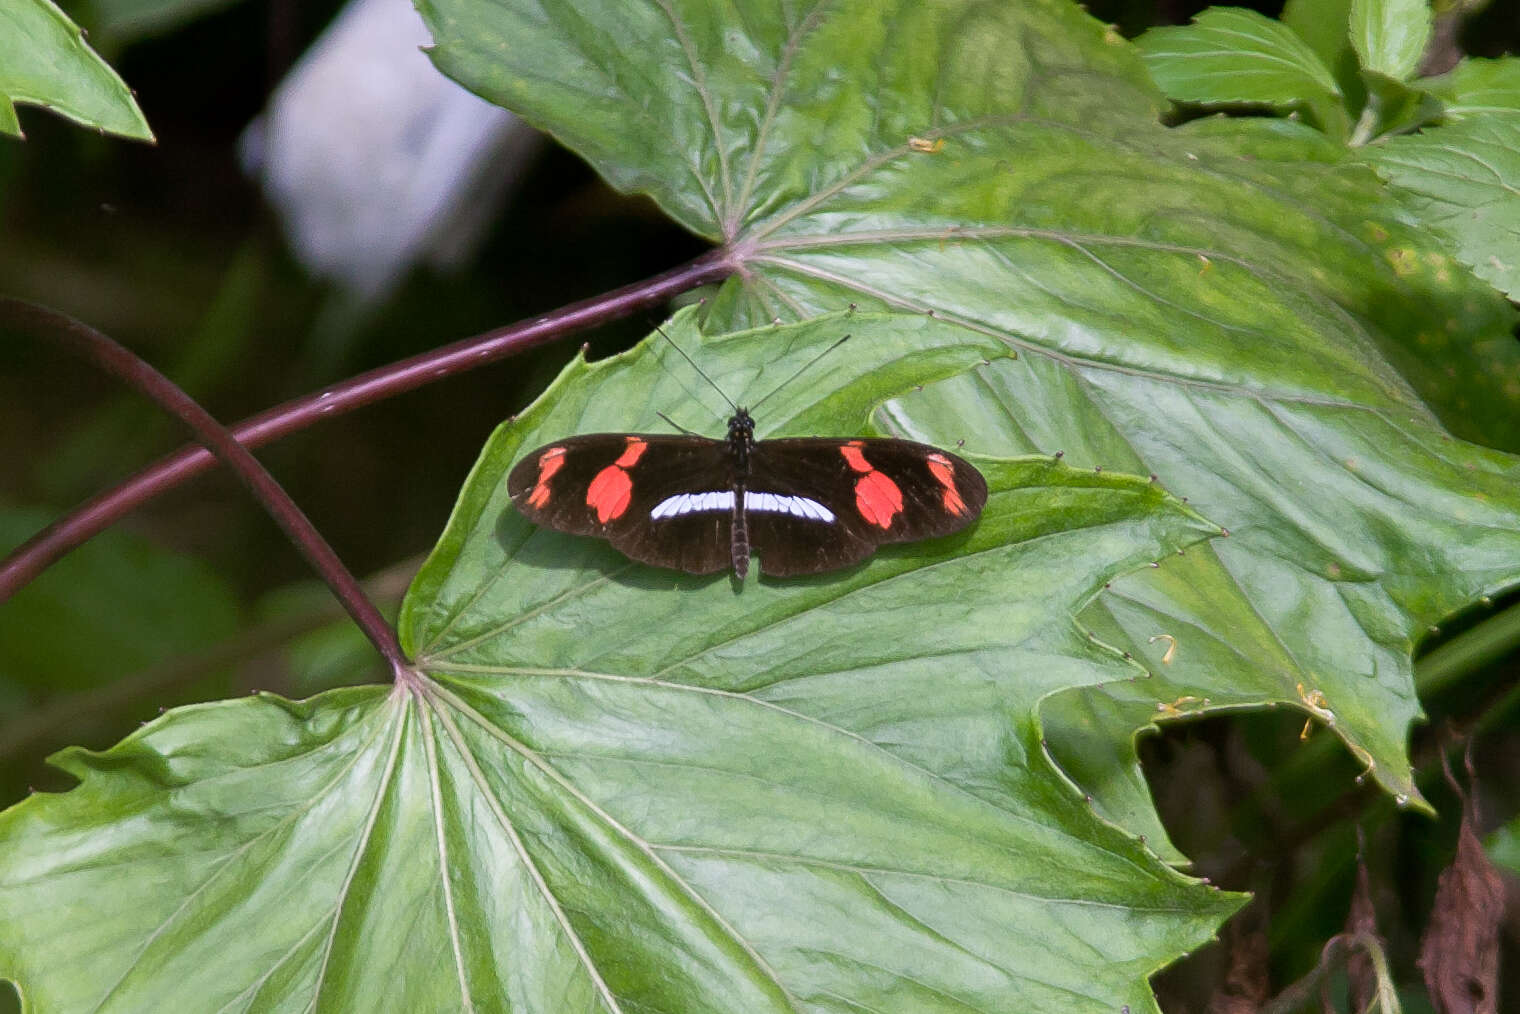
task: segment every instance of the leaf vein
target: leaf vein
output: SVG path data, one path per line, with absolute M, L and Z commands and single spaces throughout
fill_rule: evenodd
M 651 845 L 613 817 L 553 766 L 545 763 L 536 752 L 488 720 L 457 695 L 435 683 L 435 693 L 468 718 L 488 735 L 502 743 L 554 782 L 604 822 L 607 827 L 644 854 L 694 901 L 735 943 L 739 945 L 795 1011 L 801 1007 L 776 973 L 748 940 L 741 934 L 690 884 L 656 854 Z M 450 728 L 452 724 L 440 710 Z
M 723 195 L 722 207 L 717 209 L 717 221 L 724 232 L 723 240 L 728 241 L 734 237 L 728 230 L 728 224 L 734 213 L 731 174 L 722 128 L 703 69 L 703 62 L 699 60 L 685 23 L 676 12 L 670 0 L 655 0 L 669 20 L 686 57 L 693 84 L 702 103 L 711 129 L 711 138 L 718 157 Z
M 763 118 L 754 140 L 746 174 L 739 196 L 732 210 L 732 217 L 724 222 L 724 236 L 730 238 L 737 235 L 739 223 L 751 198 L 760 163 L 770 138 L 785 82 L 790 73 L 792 63 L 806 36 L 822 22 L 824 10 L 831 0 L 819 0 L 789 35 L 783 47 L 777 70 L 773 75 Z
M 453 707 L 468 715 L 494 735 L 496 730 L 436 683 L 429 688 L 429 707 L 443 725 L 466 767 L 475 786 L 521 861 L 527 873 L 550 910 L 606 1007 L 615 1014 L 622 1008 L 588 952 L 584 942 L 576 931 L 527 848 L 515 826 L 501 806 L 452 717 L 431 698 L 436 696 L 444 699 Z

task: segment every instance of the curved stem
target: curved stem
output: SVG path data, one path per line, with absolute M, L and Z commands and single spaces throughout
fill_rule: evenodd
M 408 681 L 413 673 L 393 629 L 329 545 L 279 483 L 237 438 L 189 395 L 145 361 L 104 334 L 64 314 L 9 297 L 0 297 L 0 313 L 35 333 L 48 335 L 61 347 L 113 375 L 182 421 L 214 456 L 227 466 L 258 500 L 332 590 L 335 596 L 390 666 L 399 681 Z
M 735 270 L 728 251 L 716 250 L 661 275 L 568 306 L 554 312 L 467 339 L 359 375 L 322 390 L 285 403 L 233 426 L 231 432 L 245 447 L 257 447 L 301 429 L 320 418 L 340 414 L 534 347 L 582 328 L 625 317 L 699 285 L 724 279 Z M 0 562 L 0 604 L 57 560 L 143 503 L 212 467 L 216 459 L 202 447 L 187 447 L 155 463 L 119 485 L 87 501 L 22 544 Z

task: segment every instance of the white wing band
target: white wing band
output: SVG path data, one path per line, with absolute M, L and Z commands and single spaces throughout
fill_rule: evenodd
M 818 502 L 806 497 L 765 492 L 745 491 L 744 510 L 752 512 L 782 513 L 803 519 L 831 523 L 835 521 L 834 513 Z M 653 508 L 650 514 L 651 521 L 700 513 L 731 511 L 734 505 L 733 491 L 713 491 L 709 492 L 676 494 L 663 500 Z
M 712 492 L 678 494 L 667 498 L 654 507 L 650 514 L 651 520 L 658 520 L 690 514 L 723 511 L 731 511 L 734 505 L 734 496 L 732 491 L 714 491 Z
M 835 515 L 827 508 L 816 501 L 806 497 L 763 492 L 745 491 L 745 507 L 747 511 L 782 513 L 809 520 L 831 523 L 835 521 Z

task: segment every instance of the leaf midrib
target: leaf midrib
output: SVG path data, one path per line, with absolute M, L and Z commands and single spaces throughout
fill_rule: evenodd
M 456 748 L 466 760 L 473 781 L 512 838 L 522 860 L 532 872 L 535 884 L 562 923 L 588 970 L 602 987 L 613 1011 L 620 1009 L 546 882 L 542 877 L 505 813 L 501 811 L 486 779 L 479 769 L 451 717 L 430 698 L 435 697 L 446 702 L 479 728 L 537 769 L 601 821 L 604 826 L 642 853 L 743 950 L 755 967 L 769 980 L 794 1011 L 800 1011 L 800 1006 L 776 973 L 748 940 L 741 934 L 690 884 L 658 856 L 651 845 L 614 818 L 551 765 L 545 763 L 538 754 L 487 719 L 456 694 L 436 681 L 429 681 L 429 705 L 448 730 Z
M 447 731 L 450 741 L 461 758 L 479 795 L 486 803 L 545 903 L 549 908 L 608 1010 L 618 1014 L 622 1009 L 557 899 L 531 855 L 511 819 L 502 808 L 453 719 L 434 699 L 435 695 L 446 698 L 452 706 L 491 733 L 492 725 L 436 683 L 430 681 L 421 696 L 429 712 L 437 717 Z M 505 737 L 510 747 L 517 749 L 510 737 Z

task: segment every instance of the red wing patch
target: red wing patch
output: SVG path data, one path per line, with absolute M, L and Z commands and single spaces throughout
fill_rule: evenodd
M 864 445 L 862 441 L 857 440 L 846 443 L 839 448 L 841 454 L 845 459 L 850 468 L 855 471 L 867 473 L 873 471 L 874 467 L 866 460 L 861 449 Z
M 587 506 L 593 509 L 600 523 L 605 524 L 621 516 L 627 509 L 632 498 L 633 482 L 626 469 L 635 465 L 648 447 L 647 441 L 634 436 L 629 436 L 623 452 L 614 463 L 603 468 L 592 480 L 587 488 L 586 499 Z
M 597 520 L 603 524 L 615 519 L 625 512 L 631 500 L 633 484 L 627 472 L 615 465 L 609 465 L 596 475 L 587 489 L 586 504 L 596 512 Z
M 861 475 L 855 484 L 856 509 L 868 523 L 883 529 L 889 528 L 895 518 L 902 510 L 904 501 L 900 488 L 890 477 L 876 469 L 867 460 L 862 449 L 864 445 L 859 441 L 851 441 L 838 448 L 850 468 Z
M 535 485 L 528 499 L 528 503 L 535 508 L 541 508 L 549 502 L 550 496 L 549 480 L 563 466 L 566 452 L 563 447 L 551 447 L 543 452 L 538 458 L 539 472 Z
M 622 455 L 616 460 L 615 465 L 625 469 L 633 467 L 639 460 L 649 445 L 645 440 L 635 437 L 628 437 L 627 445 Z
M 880 471 L 871 471 L 862 476 L 856 483 L 855 490 L 857 509 L 867 522 L 883 529 L 889 528 L 903 507 L 903 497 L 900 489 L 892 479 Z
M 955 484 L 954 464 L 943 454 L 934 453 L 927 456 L 928 468 L 934 479 L 940 483 L 944 490 L 943 497 L 943 504 L 946 510 L 958 516 L 966 514 L 967 509 L 966 504 Z

